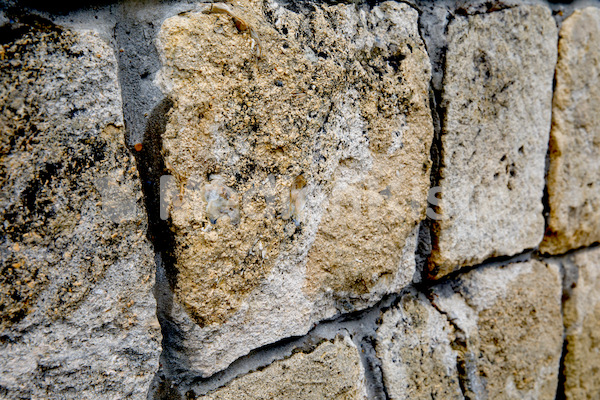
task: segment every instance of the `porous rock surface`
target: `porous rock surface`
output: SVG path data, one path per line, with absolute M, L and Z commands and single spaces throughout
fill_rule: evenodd
M 483 267 L 467 272 L 454 280 L 434 287 L 432 293 L 432 304 L 445 315 L 455 328 L 455 339 L 452 345 L 458 354 L 458 362 L 465 399 L 555 399 L 558 382 L 559 365 L 562 350 L 561 281 L 559 268 L 534 260 L 514 263 L 501 267 Z
M 431 277 L 440 277 L 466 265 L 474 265 L 490 257 L 512 255 L 537 246 L 542 239 L 544 230 L 543 205 L 545 158 L 550 127 L 553 74 L 556 58 L 557 28 L 548 8 L 540 5 L 520 6 L 490 13 L 456 17 L 448 26 L 448 33 L 442 105 L 445 111 L 441 136 L 442 156 L 439 184 L 441 191 L 434 227 L 435 234 L 430 265 Z
M 548 192 L 549 214 L 546 235 L 539 248 L 543 253 L 559 254 L 600 241 L 600 8 L 589 7 L 581 10 L 577 10 L 563 22 L 560 33 L 556 71 L 556 86 L 553 99 L 552 128 L 550 135 L 550 163 L 548 175 Z
M 566 352 L 564 358 L 563 373 L 565 377 L 564 387 L 566 399 L 570 400 L 581 399 L 595 399 L 600 397 L 600 252 L 600 248 L 595 247 L 569 256 L 561 263 L 565 269 L 565 277 L 564 286 L 566 295 L 563 305 L 563 310 L 566 338 Z
M 21 25 L 14 40 L 0 46 L 0 188 L 0 322 L 0 398 L 99 398 L 145 398 L 158 364 L 161 334 L 156 315 L 156 304 L 152 292 L 154 277 L 153 251 L 145 236 L 146 220 L 142 205 L 140 182 L 131 156 L 124 146 L 122 112 L 115 56 L 110 46 L 95 33 L 69 31 L 41 20 Z
M 390 399 L 463 399 L 457 368 L 457 353 L 453 350 L 451 345 L 454 340 L 454 329 L 445 317 L 431 305 L 425 295 L 414 290 L 410 290 L 403 294 L 399 304 L 383 314 L 381 323 L 377 331 L 377 355 L 381 359 L 384 383 Z
M 204 396 L 197 399 L 216 400 L 227 400 L 231 399 L 252 400 L 286 399 L 309 400 L 335 400 L 366 400 L 367 396 L 364 373 L 357 347 L 348 336 L 340 337 L 331 342 L 327 341 L 319 345 L 316 349 L 309 353 L 299 352 L 287 359 L 275 362 L 262 370 L 245 375 L 232 381 L 224 387 Z
M 250 350 L 286 337 L 306 333 L 315 321 L 375 304 L 384 294 L 397 291 L 413 279 L 417 226 L 424 215 L 429 178 L 432 123 L 428 100 L 430 64 L 417 28 L 418 12 L 406 4 L 386 2 L 366 11 L 353 5 L 315 5 L 310 12 L 292 11 L 274 2 L 251 1 L 202 6 L 196 11 L 166 19 L 156 40 L 163 66 L 156 81 L 174 102 L 163 138 L 164 161 L 174 180 L 165 192 L 175 241 L 176 275 L 174 286 L 175 301 L 169 318 L 181 329 L 180 358 L 205 377 L 220 370 Z

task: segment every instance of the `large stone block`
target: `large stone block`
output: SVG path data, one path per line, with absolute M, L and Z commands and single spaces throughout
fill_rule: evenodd
M 357 348 L 349 337 L 337 337 L 333 342 L 325 342 L 309 353 L 300 352 L 296 353 L 288 359 L 278 361 L 259 371 L 250 373 L 234 380 L 225 386 L 209 394 L 197 398 L 209 400 L 227 400 L 231 399 L 248 400 L 270 400 L 274 399 L 321 400 L 331 399 L 366 400 L 367 396 L 363 366 Z
M 558 268 L 533 260 L 527 262 L 515 263 L 502 267 L 483 267 L 466 273 L 455 280 L 434 287 L 432 293 L 432 304 L 443 313 L 454 326 L 456 338 L 452 345 L 459 355 L 458 360 L 465 399 L 555 399 L 558 382 L 559 365 L 562 351 L 563 327 L 561 312 L 561 280 Z
M 549 9 L 538 5 L 516 7 L 491 13 L 457 17 L 448 25 L 448 45 L 442 97 L 445 111 L 441 136 L 442 154 L 439 186 L 441 191 L 434 227 L 435 233 L 430 268 L 432 277 L 443 276 L 463 266 L 477 264 L 490 257 L 512 255 L 537 246 L 543 238 L 544 224 L 542 199 L 544 187 L 545 160 L 550 126 L 553 77 L 556 58 L 557 30 Z
M 457 368 L 457 352 L 452 349 L 454 339 L 454 329 L 443 314 L 434 308 L 422 293 L 411 290 L 403 295 L 398 305 L 387 311 L 382 317 L 382 321 L 377 331 L 377 355 L 381 359 L 384 382 L 389 399 L 464 399 L 459 382 L 459 374 Z
M 563 311 L 566 334 L 566 350 L 563 369 L 565 378 L 564 388 L 567 400 L 592 399 L 600 398 L 600 248 L 595 248 L 578 252 L 568 256 L 562 263 L 565 270 L 565 278 L 564 285 L 566 296 L 563 306 Z
M 95 33 L 65 30 L 38 20 L 33 26 L 21 25 L 14 40 L 0 47 L 0 220 L 0 341 L 0 398 L 99 398 L 145 398 L 158 364 L 161 337 L 153 294 L 154 274 L 153 251 L 145 236 L 146 220 L 142 205 L 141 187 L 133 159 L 124 146 L 121 104 L 115 56 L 110 46 Z
M 557 254 L 600 241 L 600 9 L 589 7 L 575 12 L 563 22 L 560 32 L 556 73 L 556 85 L 553 101 L 552 126 L 550 137 L 550 165 L 548 175 L 548 190 L 549 214 L 546 235 L 540 247 L 541 252 Z
M 170 222 L 175 238 L 176 275 L 171 319 L 182 328 L 182 352 L 191 369 L 210 376 L 250 350 L 288 336 L 306 333 L 317 320 L 370 306 L 387 293 L 396 292 L 409 283 L 413 277 L 417 226 L 424 216 L 429 179 L 432 124 L 428 100 L 430 64 L 417 28 L 418 12 L 406 4 L 385 2 L 369 11 L 350 5 L 315 5 L 310 13 L 293 12 L 274 2 L 254 1 L 213 5 L 165 20 L 157 41 L 163 64 L 158 81 L 174 102 L 163 138 L 164 162 L 174 178 L 174 202 L 169 205 Z

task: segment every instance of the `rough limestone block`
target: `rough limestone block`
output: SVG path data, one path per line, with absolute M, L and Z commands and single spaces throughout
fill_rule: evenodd
M 564 285 L 566 296 L 563 306 L 563 311 L 566 334 L 566 353 L 564 359 L 565 393 L 567 400 L 592 399 L 600 399 L 600 248 L 594 248 L 572 254 L 562 263 L 566 273 Z
M 454 336 L 454 330 L 444 315 L 434 308 L 423 294 L 411 290 L 402 296 L 399 304 L 382 315 L 382 321 L 377 331 L 377 355 L 381 359 L 385 388 L 390 399 L 464 399 L 459 384 L 459 375 L 457 369 L 457 355 L 451 346 Z
M 558 268 L 534 260 L 526 262 L 510 264 L 504 267 L 484 267 L 470 271 L 454 281 L 433 287 L 432 304 L 446 315 L 455 328 L 456 339 L 453 345 L 459 355 L 459 368 L 465 397 L 471 399 L 555 399 L 562 348 L 563 328 L 561 313 L 561 281 Z
M 293 12 L 274 2 L 255 1 L 217 5 L 168 19 L 163 24 L 157 42 L 163 65 L 157 81 L 174 102 L 163 138 L 164 162 L 175 179 L 165 198 L 175 198 L 168 208 L 176 245 L 175 300 L 171 318 L 182 330 L 181 355 L 192 369 L 206 376 L 222 369 L 252 349 L 291 335 L 304 334 L 318 320 L 372 305 L 387 293 L 398 291 L 413 279 L 417 226 L 424 215 L 429 178 L 432 124 L 428 101 L 430 64 L 417 28 L 418 12 L 407 5 L 388 1 L 367 12 L 352 5 L 316 5 L 310 13 Z
M 548 226 L 544 240 L 540 246 L 540 250 L 545 253 L 558 254 L 600 241 L 600 9 L 591 7 L 576 11 L 563 22 L 560 33 L 556 74 L 556 86 L 553 100 L 552 129 L 550 135 L 550 165 L 548 175 L 548 191 L 549 211 Z
M 161 337 L 153 294 L 154 272 L 153 251 L 145 236 L 146 220 L 142 205 L 141 188 L 134 161 L 124 146 L 120 96 L 115 56 L 110 46 L 95 33 L 69 31 L 39 21 L 34 27 L 21 25 L 19 37 L 1 47 L 0 70 L 0 221 L 0 398 L 103 399 L 126 398 L 145 399 L 151 381 L 158 367 Z
M 364 373 L 358 350 L 350 338 L 346 337 L 338 338 L 331 342 L 325 342 L 309 353 L 296 353 L 288 359 L 277 361 L 260 371 L 251 373 L 234 380 L 224 387 L 204 396 L 197 398 L 209 400 L 227 400 L 231 399 L 250 400 L 292 399 L 303 400 L 325 400 L 329 399 L 366 400 L 367 396 Z
M 545 158 L 550 127 L 552 86 L 556 58 L 557 30 L 549 9 L 542 6 L 518 6 L 513 8 L 487 14 L 456 17 L 448 27 L 448 45 L 443 93 L 442 161 L 439 184 L 441 192 L 434 229 L 435 233 L 430 268 L 432 277 L 443 276 L 463 266 L 477 264 L 490 257 L 517 254 L 525 249 L 537 247 L 543 237 L 544 225 L 542 198 L 544 186 Z

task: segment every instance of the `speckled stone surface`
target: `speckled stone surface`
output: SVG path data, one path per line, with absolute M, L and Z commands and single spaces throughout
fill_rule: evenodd
M 500 267 L 492 266 L 474 269 L 449 282 L 433 287 L 431 303 L 450 321 L 454 328 L 455 339 L 452 346 L 457 353 L 464 396 L 470 399 L 555 399 L 556 395 L 563 340 L 561 305 L 562 286 L 559 268 L 534 260 L 512 264 Z
M 301 400 L 340 400 L 367 400 L 364 372 L 357 348 L 349 337 L 338 337 L 332 342 L 325 342 L 309 353 L 299 352 L 284 360 L 277 361 L 260 371 L 250 373 L 234 380 L 224 387 L 204 396 L 197 399 L 218 400 L 227 400 L 231 399 L 250 400 L 288 399 Z
M 133 158 L 125 148 L 122 114 L 115 56 L 108 43 L 91 31 L 77 32 L 60 28 L 41 20 L 29 26 L 21 25 L 21 35 L 1 47 L 0 68 L 0 221 L 0 349 L 0 398 L 80 399 L 145 398 L 158 365 L 161 335 L 156 315 L 156 303 L 153 296 L 154 268 L 153 250 L 146 238 L 146 217 L 142 207 L 141 188 Z
M 433 307 L 425 295 L 414 290 L 410 290 L 403 294 L 398 304 L 383 314 L 381 323 L 377 331 L 377 355 L 382 361 L 382 366 L 384 382 L 389 398 L 394 400 L 405 399 L 464 399 L 460 385 L 457 364 L 457 353 L 452 347 L 452 343 L 455 339 L 454 328 L 442 313 Z
M 492 257 L 513 255 L 538 245 L 544 236 L 543 200 L 545 161 L 550 127 L 553 75 L 556 58 L 557 29 L 548 7 L 523 5 L 491 13 L 457 17 L 448 25 L 448 49 L 446 53 L 443 93 L 442 163 L 439 184 L 441 191 L 434 227 L 435 233 L 430 268 L 432 277 L 440 277 L 468 265 L 474 265 Z
M 418 31 L 416 10 L 403 3 L 385 2 L 367 12 L 352 5 L 316 5 L 310 13 L 294 12 L 274 2 L 251 1 L 219 5 L 219 14 L 207 7 L 165 20 L 157 39 L 163 65 L 157 81 L 174 102 L 163 138 L 164 162 L 175 180 L 171 186 L 170 224 L 174 233 L 177 276 L 174 291 L 177 304 L 171 311 L 171 319 L 184 330 L 181 349 L 193 369 L 208 376 L 255 348 L 288 336 L 306 333 L 313 323 L 340 313 L 362 309 L 409 284 L 414 274 L 417 224 L 424 218 L 430 170 L 429 149 L 433 132 L 428 93 L 431 66 Z M 236 28 L 235 21 L 244 21 L 246 30 Z

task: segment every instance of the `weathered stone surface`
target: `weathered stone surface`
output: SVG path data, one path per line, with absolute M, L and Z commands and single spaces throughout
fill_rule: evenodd
M 407 5 L 387 1 L 367 12 L 352 5 L 319 5 L 307 14 L 293 12 L 273 2 L 252 1 L 212 6 L 213 12 L 227 7 L 230 13 L 193 12 L 165 20 L 157 41 L 164 66 L 157 81 L 174 102 L 163 139 L 165 162 L 175 179 L 175 195 L 184 195 L 170 206 L 171 224 L 176 243 L 176 300 L 171 317 L 183 329 L 185 356 L 193 369 L 208 376 L 254 348 L 293 335 L 305 333 L 316 320 L 369 306 L 388 293 L 397 291 L 412 280 L 417 225 L 424 215 L 429 178 L 429 148 L 432 136 L 432 123 L 428 103 L 429 61 L 417 29 L 418 12 Z
M 74 32 L 41 22 L 1 48 L 0 67 L 0 212 L 0 338 L 0 398 L 144 398 L 158 365 L 161 338 L 152 291 L 154 279 L 153 251 L 145 236 L 146 221 L 142 205 L 140 184 L 133 159 L 124 146 L 120 96 L 115 57 L 110 45 L 91 32 Z
M 448 43 L 442 105 L 445 109 L 442 137 L 442 165 L 440 175 L 441 200 L 436 211 L 440 218 L 435 221 L 435 237 L 431 259 L 431 275 L 436 277 L 445 275 L 465 265 L 473 265 L 493 256 L 512 255 L 540 244 L 544 232 L 543 204 L 545 158 L 550 127 L 552 86 L 556 54 L 557 30 L 549 9 L 542 6 L 518 6 L 505 10 L 481 15 L 457 16 L 448 27 Z
M 485 267 L 470 271 L 454 281 L 434 287 L 432 295 L 432 304 L 447 316 L 456 329 L 454 345 L 459 355 L 459 368 L 466 398 L 475 399 L 554 399 L 558 382 L 559 365 L 562 349 L 563 330 L 561 312 L 561 282 L 558 268 L 534 260 L 526 262 L 510 264 L 504 267 Z
M 402 296 L 399 305 L 391 309 L 383 315 L 381 325 L 377 331 L 377 355 L 381 359 L 385 388 L 390 399 L 464 399 L 459 384 L 459 377 L 457 369 L 457 354 L 451 347 L 451 343 L 454 339 L 454 330 L 445 317 L 431 305 L 423 294 L 411 290 Z
M 352 399 L 367 399 L 364 374 L 358 350 L 350 338 L 346 336 L 337 338 L 332 342 L 325 342 L 309 353 L 297 353 L 285 360 L 277 361 L 260 371 L 251 373 L 236 379 L 226 386 L 200 398 L 210 400 L 227 400 L 231 399 L 250 400 L 295 399 L 301 400 Z
M 575 12 L 565 20 L 561 28 L 558 51 L 558 61 L 556 69 L 556 85 L 553 101 L 552 126 L 550 137 L 550 165 L 548 175 L 548 193 L 549 209 L 548 226 L 544 240 L 539 249 L 545 253 L 558 254 L 600 241 L 600 9 L 590 7 Z
M 562 263 L 565 270 L 564 290 L 567 295 L 563 304 L 563 311 L 566 334 L 566 353 L 564 359 L 563 371 L 565 378 L 565 395 L 568 400 L 583 399 L 595 399 L 600 398 L 600 248 L 594 248 L 572 254 Z

